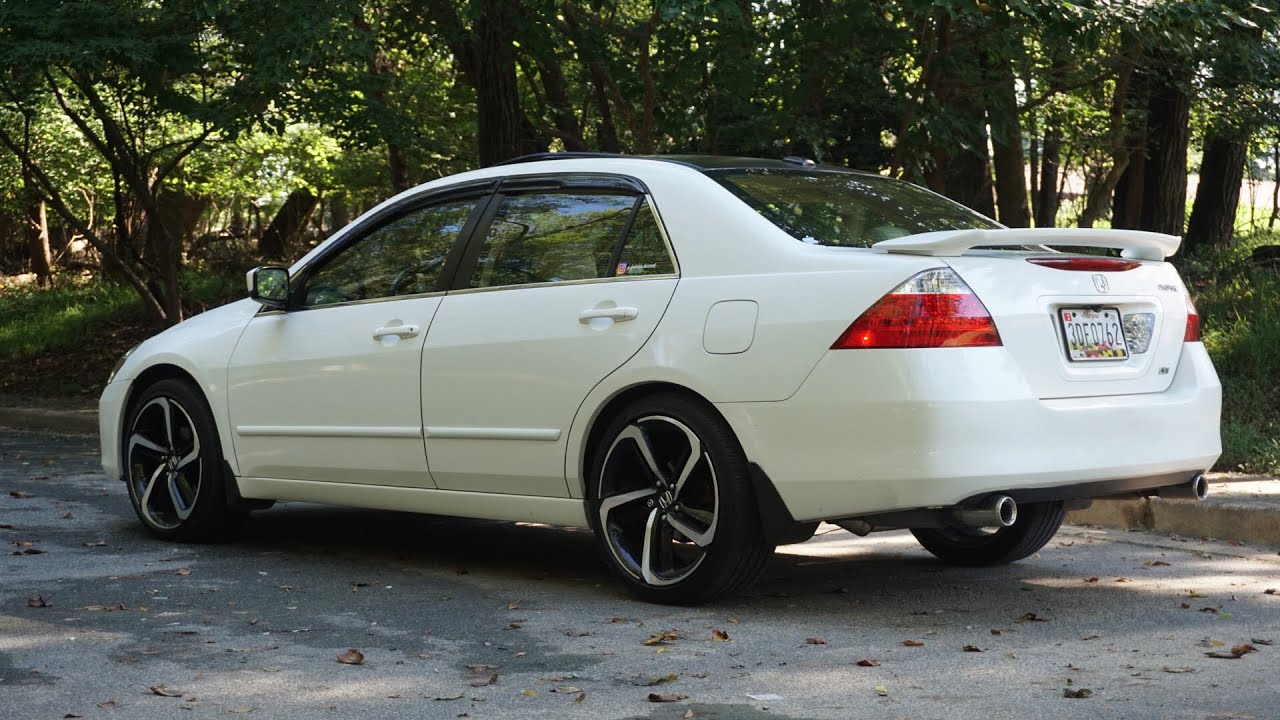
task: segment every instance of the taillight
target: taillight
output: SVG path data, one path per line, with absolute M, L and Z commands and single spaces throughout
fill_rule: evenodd
M 1042 266 L 1060 270 L 1090 272 L 1119 272 L 1131 270 L 1141 266 L 1139 261 L 1104 257 L 1087 257 L 1053 258 L 1028 258 L 1027 262 Z
M 880 299 L 851 324 L 832 345 L 832 349 L 883 348 L 919 348 L 997 346 L 1002 344 L 996 327 L 987 309 L 962 279 L 950 269 L 938 268 L 917 274 Z
M 1187 311 L 1186 325 L 1184 335 L 1184 342 L 1201 342 L 1200 321 L 1200 317 L 1190 296 L 1185 296 Z

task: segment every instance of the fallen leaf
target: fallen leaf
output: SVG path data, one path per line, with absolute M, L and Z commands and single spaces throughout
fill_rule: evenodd
M 680 639 L 679 632 L 674 631 L 666 631 L 653 634 L 646 640 L 642 644 L 646 646 L 653 646 L 663 644 Z
M 506 627 L 506 629 L 522 629 L 523 625 L 517 622 L 510 622 Z
M 22 499 L 30 498 L 31 497 L 30 493 L 20 490 L 14 490 L 9 492 L 10 496 L 15 498 Z
M 1153 561 L 1149 560 L 1144 562 L 1144 566 L 1151 567 L 1166 567 L 1170 566 L 1170 563 L 1164 561 L 1158 560 Z
M 33 555 L 44 554 L 46 551 L 33 547 L 25 547 L 12 553 L 14 555 Z
M 589 631 L 568 631 L 564 634 L 568 637 L 587 637 L 593 635 L 593 633 Z
M 549 692 L 560 694 L 575 694 L 584 692 L 581 688 L 572 686 L 567 686 L 563 687 L 552 688 Z
M 532 689 L 525 689 L 520 694 L 526 697 L 533 697 L 537 696 L 537 692 Z
M 886 686 L 882 685 L 874 686 L 874 691 L 878 696 L 885 697 L 889 695 L 889 692 Z
M 1184 602 L 1180 604 L 1181 609 L 1188 609 L 1192 606 L 1188 603 Z
M 1047 622 L 1051 621 L 1051 618 L 1045 618 L 1037 615 L 1036 613 L 1028 612 L 1017 622 Z
M 1177 667 L 1166 666 L 1161 669 L 1167 673 L 1181 674 L 1184 673 L 1193 673 L 1197 671 L 1196 668 L 1187 666 Z
M 98 541 L 81 543 L 85 547 L 100 547 L 108 545 L 103 539 Z
M 32 608 L 46 608 L 50 606 L 41 595 L 38 594 L 27 599 L 27 607 Z
M 648 701 L 652 703 L 663 703 L 678 702 L 687 699 L 688 695 L 672 694 L 664 694 L 650 693 L 648 696 Z
M 1087 583 L 1095 583 L 1099 582 L 1099 578 L 1095 576 L 1094 577 L 1090 577 L 1085 579 L 1084 582 Z
M 80 714 L 69 712 L 63 715 L 64 720 L 72 718 L 81 718 L 84 716 Z
M 858 666 L 865 667 L 877 667 L 881 664 L 878 660 L 872 659 L 863 659 L 854 663 Z
M 443 695 L 437 696 L 432 699 L 435 701 L 449 701 L 461 699 L 465 697 L 465 693 L 457 693 L 450 695 Z
M 354 581 L 350 583 L 352 593 L 353 592 L 357 592 L 359 588 L 368 587 L 370 583 L 364 582 Z
M 1082 699 L 1092 697 L 1092 690 L 1085 688 L 1077 688 L 1079 689 L 1066 688 L 1063 692 L 1063 697 L 1068 698 L 1073 698 Z
M 336 658 L 338 663 L 352 665 L 360 665 L 364 663 L 365 657 L 358 649 L 350 648 L 346 652 L 337 654 Z
M 1267 639 L 1251 638 L 1250 642 L 1254 644 L 1268 646 L 1273 646 L 1273 640 Z
M 1002 635 L 1002 631 L 998 629 L 994 628 L 993 628 L 991 629 L 990 630 L 990 634 L 994 636 L 998 636 Z
M 1274 588 L 1269 588 L 1264 591 L 1264 594 L 1272 595 L 1276 595 L 1280 593 L 1280 589 Z
M 924 642 L 915 640 L 905 640 L 900 643 L 904 646 L 909 647 L 922 647 L 926 644 Z
M 964 652 L 984 652 L 984 649 L 972 644 L 968 644 L 963 647 Z
M 719 629 L 712 629 L 712 641 L 720 641 L 722 642 L 731 640 L 727 632 Z
M 726 622 L 732 624 L 739 624 L 740 622 L 737 618 L 732 617 L 728 618 Z
M 573 703 L 582 703 L 586 698 L 586 693 L 582 691 L 573 701 Z
M 805 643 L 811 645 L 823 645 L 827 644 L 824 639 L 811 637 L 805 639 Z
M 679 680 L 679 675 L 675 672 L 660 676 L 653 676 L 642 674 L 633 676 L 629 679 L 631 683 L 636 686 L 653 686 L 669 682 L 673 682 Z
M 1257 648 L 1252 645 L 1247 644 L 1235 645 L 1227 652 L 1213 651 L 1204 653 L 1206 656 L 1218 659 L 1238 659 L 1249 653 L 1257 652 Z
M 782 696 L 772 693 L 752 694 L 748 693 L 747 697 L 757 701 L 772 701 L 783 700 Z
M 490 664 L 476 663 L 471 664 L 466 664 L 465 667 L 470 670 L 478 672 L 489 672 L 498 669 L 499 666 Z
M 1119 577 L 1113 582 L 1120 583 L 1125 583 L 1132 582 L 1132 580 L 1126 577 Z
M 683 720 L 689 720 L 696 717 L 693 708 L 686 709 L 686 713 L 682 716 Z
M 470 681 L 470 686 L 476 688 L 489 686 L 497 683 L 498 679 L 498 675 L 494 673 L 485 678 L 480 678 Z
M 628 622 L 628 618 L 617 616 L 610 618 L 610 622 L 615 624 Z
M 1198 611 L 1202 612 L 1213 613 L 1218 613 L 1218 608 L 1210 607 L 1203 607 Z
M 179 576 L 188 576 L 191 574 L 191 570 L 187 568 L 181 568 L 172 573 Z
M 1203 598 L 1208 596 L 1194 591 L 1188 591 L 1187 597 L 1192 598 Z
M 237 714 L 246 714 L 251 712 L 256 708 L 253 706 L 232 706 L 226 708 L 226 712 Z
M 158 685 L 156 686 L 150 686 L 149 689 L 152 694 L 164 697 L 182 697 L 184 693 L 182 691 L 174 690 L 167 688 L 163 685 Z
M 513 600 L 507 604 L 507 610 L 516 610 L 520 609 L 520 600 Z

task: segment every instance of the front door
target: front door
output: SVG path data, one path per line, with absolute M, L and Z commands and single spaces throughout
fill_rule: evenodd
M 390 214 L 299 273 L 289 311 L 263 312 L 249 323 L 233 354 L 228 373 L 229 404 L 235 450 L 241 474 L 251 477 L 433 488 L 423 449 L 420 374 L 422 346 L 442 300 L 445 268 L 470 219 L 476 216 L 483 195 L 455 198 Z
M 640 350 L 660 321 L 678 281 L 671 254 L 644 195 L 622 189 L 579 187 L 561 190 L 503 191 L 494 199 L 487 228 L 460 269 L 458 285 L 441 303 L 424 349 L 422 398 L 428 459 L 434 480 L 441 489 L 547 496 L 568 496 L 564 472 L 567 435 L 574 416 L 591 388 Z

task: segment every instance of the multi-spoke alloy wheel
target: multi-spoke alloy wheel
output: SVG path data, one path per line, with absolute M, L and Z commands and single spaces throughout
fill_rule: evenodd
M 130 498 L 136 512 L 147 528 L 161 537 L 184 540 L 210 540 L 224 532 L 232 519 L 227 507 L 219 441 L 211 419 L 202 399 L 186 384 L 173 380 L 163 380 L 144 390 L 131 406 L 122 443 Z
M 699 602 L 746 587 L 761 572 L 771 550 L 760 537 L 754 501 L 742 452 L 725 422 L 705 405 L 681 395 L 663 394 L 640 399 L 614 418 L 595 449 L 592 478 L 592 522 L 607 560 L 620 574 L 630 589 L 646 599 L 674 603 Z

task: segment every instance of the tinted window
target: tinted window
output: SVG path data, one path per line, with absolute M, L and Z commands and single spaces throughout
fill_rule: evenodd
M 475 288 L 591 279 L 611 275 L 609 264 L 618 241 L 637 202 L 634 195 L 579 193 L 532 193 L 505 197 L 486 236 L 469 286 Z
M 312 275 L 307 282 L 303 306 L 310 307 L 359 300 L 432 292 L 436 290 L 440 272 L 478 200 L 470 199 L 450 202 L 413 211 L 378 228 L 346 248 Z
M 917 233 L 947 230 L 1000 227 L 996 223 L 957 203 L 909 183 L 879 176 L 834 172 L 811 172 L 780 170 L 733 170 L 709 174 L 763 216 L 797 239 L 814 244 L 868 248 L 876 242 Z
M 656 219 L 646 200 L 639 207 L 628 236 L 613 272 L 617 276 L 638 276 L 674 273 L 674 267 Z

